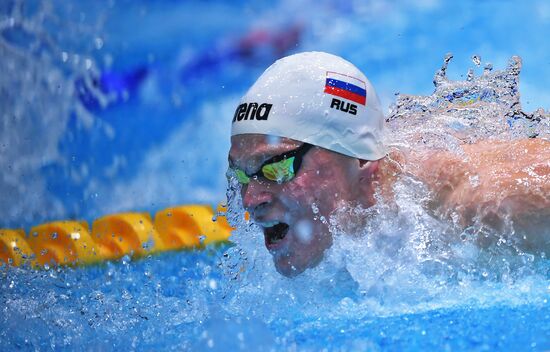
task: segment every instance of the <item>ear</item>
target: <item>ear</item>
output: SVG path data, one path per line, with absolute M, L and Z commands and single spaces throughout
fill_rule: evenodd
M 379 162 L 378 160 L 374 161 L 360 160 L 359 158 L 359 179 L 361 183 L 370 183 L 377 180 L 378 176 Z
M 372 161 L 358 160 L 359 164 L 359 174 L 357 187 L 359 191 L 359 198 L 364 205 L 368 207 L 375 203 L 374 194 L 375 190 L 374 186 L 374 182 L 378 181 L 379 177 L 379 172 L 380 161 Z

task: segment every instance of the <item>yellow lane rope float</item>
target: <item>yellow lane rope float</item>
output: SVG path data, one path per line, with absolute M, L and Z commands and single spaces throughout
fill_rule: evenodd
M 25 238 L 25 232 L 21 229 L 14 230 L 8 229 L 0 229 L 0 261 L 10 265 L 17 266 L 21 265 L 24 261 L 28 260 L 31 265 L 34 265 L 34 260 L 30 258 L 33 256 L 33 252 Z
M 132 253 L 139 256 L 147 253 L 153 250 L 160 251 L 164 251 L 166 247 L 152 223 L 151 216 L 147 213 L 124 213 L 108 215 L 100 218 L 94 221 L 92 227 L 93 240 L 100 244 L 106 250 L 108 259 L 114 259 L 128 253 Z
M 227 242 L 232 229 L 223 215 L 214 220 L 214 211 L 209 205 L 183 205 L 165 209 L 157 212 L 153 220 L 149 213 L 139 213 L 135 212 L 106 215 L 93 221 L 91 232 L 87 221 L 65 220 L 45 223 L 32 227 L 28 235 L 23 229 L 0 229 L 0 265 L 4 263 L 13 266 L 19 266 L 27 263 L 34 267 L 42 267 L 46 265 L 83 265 L 121 258 L 125 255 L 141 256 L 170 250 L 199 249 L 212 244 Z M 224 211 L 223 207 L 219 206 L 217 211 Z
M 57 221 L 39 225 L 31 228 L 27 241 L 35 255 L 36 261 L 41 265 L 56 263 L 64 265 L 71 264 L 87 264 L 99 261 L 96 245 L 92 239 L 88 229 L 88 224 L 83 221 Z

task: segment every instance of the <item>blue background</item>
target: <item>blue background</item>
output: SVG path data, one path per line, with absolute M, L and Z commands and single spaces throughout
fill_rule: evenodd
M 376 88 L 387 111 L 397 94 L 429 95 L 433 90 L 432 80 L 446 53 L 452 52 L 455 57 L 450 66 L 449 76 L 454 79 L 465 79 L 467 70 L 473 67 L 478 75 L 489 61 L 497 69 L 503 69 L 512 55 L 522 56 L 521 99 L 525 111 L 550 107 L 550 93 L 546 78 L 550 76 L 550 4 L 546 1 L 344 1 L 144 1 L 112 0 L 104 2 L 87 1 L 52 3 L 45 1 L 24 1 L 23 18 L 32 19 L 48 7 L 47 16 L 61 20 L 35 23 L 59 45 L 50 52 L 53 59 L 41 74 L 61 70 L 66 86 L 74 87 L 72 111 L 60 110 L 62 125 L 31 133 L 31 137 L 42 138 L 60 154 L 56 157 L 46 156 L 25 166 L 24 170 L 10 175 L 12 163 L 41 151 L 26 152 L 6 142 L 1 168 L 6 171 L 1 180 L 0 226 L 18 227 L 61 218 L 92 218 L 111 212 L 135 210 L 156 210 L 169 205 L 194 202 L 215 204 L 224 199 L 226 158 L 229 142 L 229 122 L 239 98 L 264 69 L 279 57 L 300 51 L 321 50 L 343 56 L 364 71 Z M 3 43 L 25 47 L 30 37 L 10 28 L 2 30 Z M 4 22 L 14 17 L 15 2 L 7 1 L 0 7 Z M 29 69 L 21 66 L 15 75 L 2 79 L 3 86 L 9 87 Z M 3 112 L 10 112 L 15 107 L 0 91 Z M 109 103 L 101 104 L 92 89 L 98 89 L 110 97 Z M 471 55 L 479 55 L 483 61 L 479 68 L 472 64 Z M 28 137 L 21 129 L 15 128 L 0 135 L 13 134 Z M 40 122 L 41 116 L 28 110 L 27 119 Z M 81 69 L 85 59 L 90 59 L 92 70 Z M 20 184 L 7 186 L 9 176 Z M 53 103 L 37 109 L 57 109 Z M 29 49 L 25 52 L 31 59 L 37 54 Z

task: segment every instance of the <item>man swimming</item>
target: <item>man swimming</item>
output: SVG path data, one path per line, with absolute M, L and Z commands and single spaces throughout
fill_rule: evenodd
M 363 73 L 348 61 L 330 54 L 319 52 L 309 52 L 290 56 L 277 61 L 263 73 L 242 99 L 233 118 L 229 164 L 240 184 L 243 204 L 255 222 L 263 229 L 266 247 L 273 256 L 276 268 L 281 274 L 291 277 L 317 265 L 333 241 L 326 219 L 343 205 L 370 207 L 376 203 L 375 194 L 392 202 L 392 185 L 401 174 L 406 173 L 425 183 L 430 190 L 430 200 L 426 205 L 435 216 L 443 219 L 452 218 L 463 227 L 469 226 L 477 219 L 497 231 L 502 227 L 505 215 L 515 224 L 514 230 L 522 239 L 522 246 L 527 250 L 544 251 L 550 248 L 550 142 L 538 139 L 528 139 L 509 142 L 483 142 L 463 146 L 466 157 L 460 157 L 450 152 L 387 150 L 382 141 L 384 118 L 375 90 Z M 479 178 L 474 186 L 468 179 L 472 174 Z

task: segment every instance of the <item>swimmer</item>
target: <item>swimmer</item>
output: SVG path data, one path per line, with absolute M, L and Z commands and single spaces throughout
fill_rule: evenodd
M 430 191 L 430 201 L 425 205 L 436 218 L 453 220 L 464 228 L 478 221 L 496 231 L 502 228 L 506 214 L 513 221 L 515 234 L 520 237 L 523 249 L 539 252 L 550 250 L 550 142 L 540 139 L 528 139 L 505 142 L 486 141 L 464 146 L 465 158 L 450 152 L 389 149 L 381 142 L 385 119 L 373 86 L 361 71 L 343 58 L 320 52 L 305 52 L 280 59 L 265 71 L 244 96 L 233 117 L 229 165 L 241 185 L 242 204 L 257 224 L 262 227 L 267 248 L 272 255 L 276 269 L 285 276 L 292 277 L 320 263 L 326 250 L 332 245 L 332 237 L 326 222 L 318 220 L 322 217 L 326 219 L 340 207 L 351 204 L 368 208 L 376 203 L 375 193 L 391 203 L 392 185 L 400 175 L 406 173 L 425 183 Z M 468 178 L 473 175 L 478 179 L 474 185 Z

